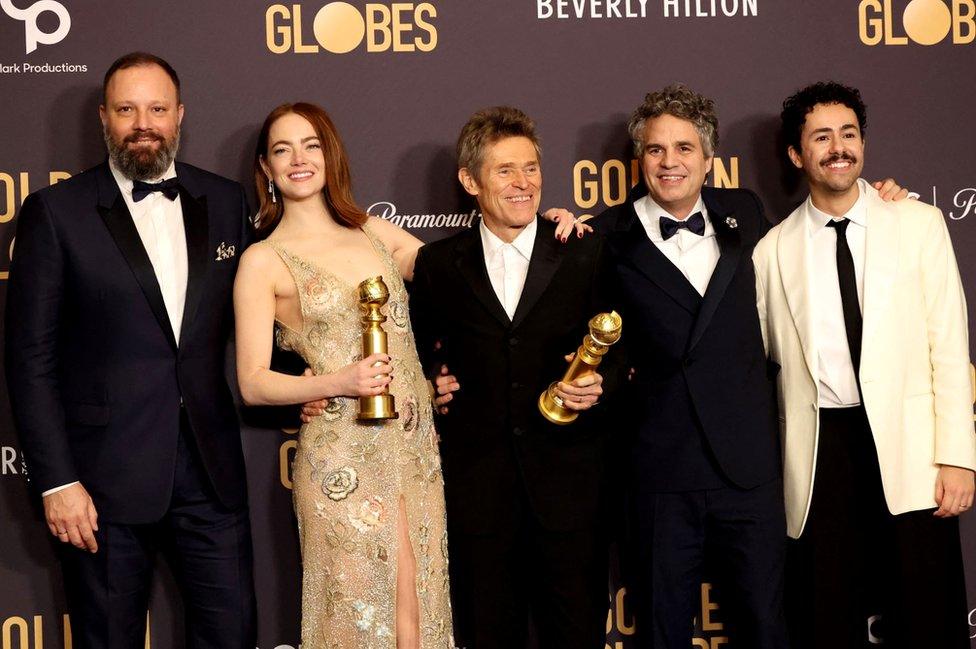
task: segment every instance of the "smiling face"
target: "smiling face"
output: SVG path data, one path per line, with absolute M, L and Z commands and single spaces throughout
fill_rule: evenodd
M 532 141 L 525 137 L 517 136 L 503 138 L 489 145 L 485 154 L 478 179 L 466 168 L 459 170 L 459 178 L 466 191 L 477 199 L 486 227 L 504 241 L 512 241 L 536 216 L 541 200 L 542 178 L 541 167 L 538 154 Z
M 113 74 L 106 85 L 105 102 L 99 109 L 105 140 L 111 159 L 126 176 L 135 180 L 148 180 L 160 177 L 174 160 L 179 144 L 180 126 L 183 115 L 183 105 L 179 103 L 176 86 L 166 72 L 159 65 L 149 64 L 120 69 Z
M 698 200 L 706 176 L 712 167 L 712 156 L 706 156 L 698 131 L 691 121 L 666 114 L 655 118 L 648 118 L 645 124 L 642 142 L 643 153 L 641 161 L 643 176 L 651 198 L 678 220 L 686 218 Z
M 297 113 L 287 113 L 275 121 L 270 128 L 267 151 L 260 163 L 266 174 L 271 179 L 284 199 L 297 202 L 312 198 L 319 199 L 326 183 L 324 154 L 319 136 L 309 121 Z
M 807 115 L 801 131 L 799 152 L 792 146 L 787 150 L 791 160 L 796 167 L 802 169 L 807 176 L 813 196 L 835 197 L 857 192 L 855 184 L 863 168 L 864 141 L 855 112 L 843 104 L 818 104 Z

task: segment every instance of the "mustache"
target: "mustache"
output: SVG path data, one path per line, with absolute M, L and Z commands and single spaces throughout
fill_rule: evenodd
M 820 164 L 823 166 L 829 165 L 837 162 L 846 161 L 853 164 L 857 162 L 857 158 L 846 152 L 833 154 L 822 160 Z
M 139 131 L 128 135 L 123 138 L 123 143 L 133 143 L 145 139 L 150 139 L 154 141 L 165 141 L 165 138 L 154 131 L 150 130 L 146 130 L 144 131 Z

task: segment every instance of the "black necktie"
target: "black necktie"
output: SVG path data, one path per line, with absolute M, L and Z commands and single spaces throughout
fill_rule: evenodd
M 859 304 L 854 263 L 846 236 L 846 231 L 850 221 L 846 219 L 828 221 L 827 226 L 835 229 L 837 234 L 836 257 L 839 285 L 847 338 L 854 370 L 856 378 L 858 376 L 861 351 L 862 333 L 862 316 Z
M 148 183 L 136 180 L 134 181 L 132 195 L 134 202 L 139 202 L 153 192 L 161 192 L 168 200 L 175 200 L 179 194 L 179 183 L 177 178 L 172 178 L 156 183 Z
M 701 212 L 697 212 L 684 220 L 677 220 L 663 216 L 659 218 L 659 225 L 663 240 L 668 240 L 677 233 L 679 229 L 686 228 L 691 232 L 700 236 L 704 236 L 705 226 L 705 222 L 704 217 Z

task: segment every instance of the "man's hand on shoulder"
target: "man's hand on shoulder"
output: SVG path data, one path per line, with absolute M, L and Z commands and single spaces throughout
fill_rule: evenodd
M 935 499 L 939 507 L 934 516 L 942 518 L 957 516 L 972 507 L 976 482 L 974 478 L 974 472 L 970 469 L 946 465 L 942 465 L 939 470 L 936 485 Z
M 909 191 L 905 188 L 900 187 L 893 178 L 888 178 L 883 181 L 877 181 L 871 184 L 875 189 L 879 191 L 879 196 L 884 202 L 899 201 L 909 197 Z
M 555 238 L 564 243 L 568 240 L 569 236 L 575 231 L 578 238 L 582 238 L 585 233 L 592 232 L 593 228 L 584 222 L 591 218 L 588 214 L 577 219 L 572 213 L 565 209 L 561 208 L 551 208 L 543 213 L 542 217 L 557 224 Z
M 52 534 L 63 543 L 70 543 L 80 549 L 86 549 L 94 554 L 99 549 L 93 532 L 98 530 L 96 509 L 88 492 L 79 482 L 43 497 L 43 503 L 46 521 Z

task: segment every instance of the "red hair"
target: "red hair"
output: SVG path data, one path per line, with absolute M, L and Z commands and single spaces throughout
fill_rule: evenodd
M 325 161 L 325 184 L 322 191 L 326 207 L 337 222 L 349 228 L 357 228 L 366 223 L 368 216 L 355 202 L 352 195 L 348 157 L 339 135 L 330 117 L 324 109 L 314 104 L 303 102 L 282 104 L 273 110 L 267 117 L 259 133 L 254 160 L 254 178 L 259 207 L 256 218 L 257 234 L 260 239 L 266 238 L 280 222 L 283 212 L 282 201 L 273 202 L 267 190 L 269 179 L 260 163 L 267 155 L 270 129 L 277 120 L 287 114 L 297 114 L 309 122 L 320 141 Z

